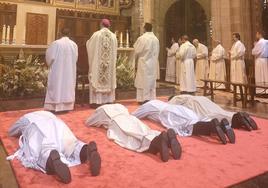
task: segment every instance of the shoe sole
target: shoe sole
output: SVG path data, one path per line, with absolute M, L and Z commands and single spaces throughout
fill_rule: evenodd
M 173 157 L 175 160 L 179 160 L 181 156 L 181 146 L 178 140 L 177 140 L 175 131 L 173 129 L 169 129 L 167 133 L 168 137 L 169 143 Z
M 247 129 L 245 130 L 251 131 L 252 129 L 249 122 L 247 121 L 243 114 L 244 113 L 239 112 L 238 114 L 239 122 L 241 123 L 241 127 L 243 127 L 243 126 Z
M 163 162 L 167 162 L 169 159 L 169 154 L 168 145 L 166 141 L 167 140 L 162 139 L 161 141 L 160 154 L 161 158 Z
M 233 130 L 234 129 L 227 129 L 226 132 L 226 134 L 230 143 L 234 144 L 235 142 L 235 134 Z
M 52 164 L 54 168 L 55 173 L 63 183 L 67 184 L 71 182 L 71 176 L 70 171 L 67 165 L 63 163 L 60 159 L 60 157 L 59 153 L 55 150 L 53 150 L 52 152 L 51 150 L 50 156 L 52 160 Z
M 90 165 L 90 169 L 92 176 L 98 176 L 100 174 L 101 164 L 101 159 L 100 155 L 97 151 L 93 151 L 91 154 Z
M 221 127 L 224 132 L 226 135 L 230 143 L 234 144 L 235 142 L 235 134 L 233 130 L 229 124 L 229 122 L 225 119 L 224 118 L 221 122 Z M 225 127 L 230 126 L 227 128 Z
M 253 130 L 257 130 L 258 128 L 257 124 L 256 123 L 248 114 L 244 112 L 245 113 L 242 113 L 244 117 L 249 124 Z
M 181 157 L 181 147 L 178 141 L 176 140 L 178 139 L 172 139 L 170 143 L 171 145 L 171 150 L 173 157 L 175 160 L 179 160 Z
M 216 127 L 216 132 L 218 136 L 223 144 L 227 144 L 226 138 L 224 133 L 220 126 L 216 125 L 215 129 Z

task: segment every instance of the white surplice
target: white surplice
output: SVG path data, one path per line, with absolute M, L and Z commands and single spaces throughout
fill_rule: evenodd
M 156 84 L 158 63 L 159 49 L 159 41 L 153 32 L 147 32 L 138 38 L 134 45 L 135 53 L 135 59 L 137 59 L 137 71 L 135 81 L 135 86 L 137 89 L 137 101 L 140 102 L 147 100 L 155 99 L 156 97 Z
M 173 82 L 173 84 L 176 80 L 176 53 L 179 47 L 178 43 L 173 43 L 175 44 L 172 44 L 171 48 L 167 50 L 167 57 L 166 74 L 165 81 L 169 82 Z
M 262 38 L 256 43 L 252 51 L 252 55 L 256 56 L 255 57 L 255 81 L 256 85 L 268 84 L 268 41 Z M 263 89 L 257 88 L 256 91 L 258 93 L 263 93 Z
M 176 52 L 176 84 L 180 84 L 180 80 L 181 68 L 181 61 L 179 55 L 179 51 L 180 47 L 179 47 Z
M 193 92 L 197 91 L 196 90 L 196 84 L 194 68 L 194 60 L 193 60 L 196 56 L 196 50 L 194 46 L 188 41 L 181 45 L 179 49 L 178 58 L 179 58 L 181 62 L 180 85 L 180 91 Z
M 221 46 L 223 45 L 219 44 L 213 49 L 210 59 L 210 68 L 209 79 L 220 81 L 226 81 L 226 73 L 225 56 L 225 49 Z M 214 83 L 214 87 L 217 88 L 225 88 L 225 85 L 223 84 Z
M 193 125 L 202 120 L 203 121 L 208 121 L 211 119 L 199 119 L 196 113 L 189 109 L 183 106 L 179 105 L 174 105 L 158 100 L 153 100 L 146 103 L 141 106 L 135 111 L 131 114 L 139 118 L 147 118 L 153 121 L 160 123 L 165 127 L 168 128 L 172 128 L 178 135 L 183 136 L 191 136 L 193 131 Z
M 244 45 L 241 41 L 238 40 L 238 41 L 234 43 L 232 47 L 230 52 L 231 54 L 231 66 L 230 77 L 231 82 L 242 83 L 247 83 L 247 79 L 245 63 L 244 58 L 245 53 L 246 49 Z
M 53 42 L 48 48 L 46 52 L 46 62 L 49 68 L 48 80 L 47 89 L 44 107 L 46 110 L 59 111 L 71 110 L 74 108 L 75 96 L 76 74 L 76 64 L 78 57 L 78 49 L 76 44 L 71 40 L 67 37 L 62 37 L 62 38 Z
M 231 123 L 232 118 L 234 114 L 234 112 L 230 112 L 223 109 L 215 103 L 203 96 L 182 95 L 177 95 L 179 96 L 176 96 L 169 101 L 170 104 L 179 105 L 185 106 L 196 113 L 200 119 L 211 119 L 216 118 L 219 120 L 225 118 Z
M 117 48 L 117 42 L 116 35 L 107 28 L 102 28 L 102 29 L 94 33 L 90 39 L 88 40 L 86 44 L 88 56 L 89 70 L 89 84 L 90 100 L 90 104 L 96 103 L 97 104 L 101 104 L 110 103 L 114 102 L 115 98 L 116 78 L 116 70 Z
M 9 130 L 9 136 L 19 136 L 19 149 L 12 155 L 6 158 L 9 160 L 13 160 L 15 157 L 19 159 L 23 165 L 28 168 L 33 168 L 41 171 L 45 173 L 46 171 L 46 163 L 50 153 L 52 150 L 56 150 L 60 153 L 61 161 L 69 166 L 73 166 L 77 165 L 81 163 L 80 158 L 80 154 L 81 148 L 86 144 L 83 142 L 78 140 L 73 134 L 69 128 L 62 120 L 58 118 L 53 114 L 49 112 L 45 111 L 38 111 L 26 114 L 19 119 Z
M 204 45 L 200 43 L 199 43 L 196 49 L 196 68 L 195 72 L 196 78 L 196 86 L 198 87 L 202 87 L 204 86 L 204 82 L 199 79 L 208 79 L 209 73 L 208 53 L 208 48 Z
M 130 115 L 127 108 L 120 104 L 110 104 L 108 105 L 104 105 L 96 109 L 96 111 L 87 119 L 86 124 L 88 126 L 103 127 L 107 129 L 107 137 L 112 140 L 117 144 L 124 148 L 135 151 L 139 152 L 143 152 L 149 149 L 150 144 L 153 139 L 160 134 L 160 131 L 152 130 L 138 119 L 134 116 Z

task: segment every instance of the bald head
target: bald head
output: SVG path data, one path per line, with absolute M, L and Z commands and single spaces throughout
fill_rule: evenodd
M 198 39 L 194 39 L 193 42 L 194 46 L 197 47 L 198 47 L 199 42 Z

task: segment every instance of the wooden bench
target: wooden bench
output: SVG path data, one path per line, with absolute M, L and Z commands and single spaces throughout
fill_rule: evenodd
M 245 96 L 244 93 L 247 89 L 248 84 L 237 83 L 233 82 L 221 81 L 209 79 L 202 79 L 200 80 L 204 82 L 204 91 L 203 95 L 206 96 L 211 96 L 211 100 L 214 101 L 214 90 L 213 83 L 217 83 L 224 84 L 227 86 L 229 85 L 233 86 L 234 89 L 233 94 L 233 105 L 236 106 L 237 106 L 237 102 L 240 101 L 242 102 L 242 106 L 243 108 L 246 107 L 246 102 L 247 92 L 245 92 Z M 239 88 L 240 94 L 239 92 L 240 98 L 238 98 L 238 94 L 237 92 Z M 207 92 L 208 88 L 210 92 L 209 93 Z M 209 83 L 209 88 L 208 86 Z M 244 90 L 243 89 L 244 87 Z
M 251 104 L 254 104 L 255 90 L 255 89 L 259 88 L 264 89 L 268 89 L 268 84 L 257 84 L 259 85 L 253 84 L 247 84 L 245 87 L 245 99 L 244 104 L 246 108 L 248 102 L 251 102 Z M 250 95 L 250 100 L 248 100 L 248 95 Z
M 202 79 L 200 80 L 204 82 L 204 91 L 203 95 L 206 96 L 211 96 L 211 100 L 214 101 L 214 90 L 213 83 L 219 83 L 227 85 L 232 85 L 234 89 L 233 94 L 233 105 L 236 106 L 237 106 L 237 102 L 240 101 L 242 102 L 242 108 L 246 108 L 247 107 L 247 103 L 252 102 L 250 103 L 254 104 L 255 90 L 257 88 L 268 89 L 268 84 L 257 84 L 259 85 L 253 84 L 245 84 L 232 82 L 222 81 L 207 79 Z M 240 94 L 240 98 L 238 98 L 238 94 L 237 92 L 239 88 Z M 250 100 L 248 100 L 248 95 L 250 95 Z M 210 92 L 209 93 L 207 92 L 208 88 Z M 209 83 L 209 88 L 208 86 Z

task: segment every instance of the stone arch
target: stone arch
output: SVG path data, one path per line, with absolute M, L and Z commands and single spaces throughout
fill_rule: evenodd
M 166 60 L 165 53 L 166 44 L 165 31 L 165 20 L 166 14 L 169 9 L 173 4 L 183 0 L 164 0 L 166 1 L 160 0 L 154 0 L 154 6 L 153 11 L 152 22 L 154 27 L 154 31 L 159 40 L 161 45 L 160 48 L 160 53 L 159 57 L 160 65 L 161 68 L 165 66 L 165 58 Z M 204 10 L 208 20 L 210 19 L 211 15 L 211 8 L 210 4 L 211 0 L 194 0 L 199 3 Z M 161 72 L 162 76 L 164 73 L 164 67 Z M 206 29 L 209 30 L 209 28 Z

